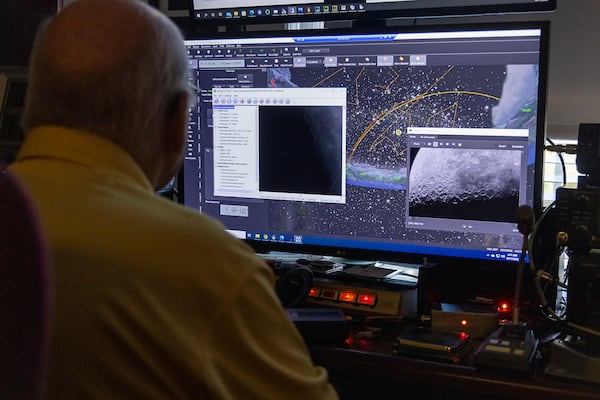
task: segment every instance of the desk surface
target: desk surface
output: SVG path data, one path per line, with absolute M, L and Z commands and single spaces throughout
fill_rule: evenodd
M 315 363 L 328 369 L 332 377 L 332 382 L 338 387 L 343 399 L 392 399 L 417 398 L 430 399 L 434 398 L 447 399 L 519 399 L 528 400 L 541 399 L 545 400 L 556 399 L 572 400 L 585 399 L 600 399 L 600 384 L 555 378 L 546 376 L 541 372 L 530 375 L 501 374 L 494 371 L 479 371 L 472 365 L 472 357 L 456 363 L 424 359 L 416 356 L 401 356 L 394 353 L 394 343 L 397 331 L 392 328 L 383 328 L 381 335 L 368 339 L 358 338 L 353 328 L 346 346 L 311 346 L 311 352 Z

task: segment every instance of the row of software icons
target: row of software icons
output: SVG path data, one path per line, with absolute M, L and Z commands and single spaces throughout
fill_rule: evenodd
M 252 240 L 257 240 L 279 242 L 302 244 L 304 238 L 300 235 L 282 234 L 267 233 L 253 232 L 246 232 L 246 238 Z
M 206 19 L 211 19 L 255 17 L 283 16 L 294 15 L 327 14 L 335 13 L 356 12 L 365 11 L 365 5 L 353 3 L 351 4 L 319 5 L 299 6 L 292 6 L 269 8 L 259 8 L 232 10 L 210 10 L 201 11 L 196 13 L 197 18 Z

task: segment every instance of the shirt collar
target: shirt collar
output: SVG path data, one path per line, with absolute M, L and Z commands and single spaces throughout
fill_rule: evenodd
M 105 170 L 110 173 L 125 175 L 147 190 L 154 191 L 148 179 L 140 167 L 126 151 L 114 143 L 102 137 L 85 131 L 55 126 L 41 126 L 31 130 L 25 139 L 16 161 L 24 161 L 38 158 L 49 158 L 60 159 L 97 169 Z

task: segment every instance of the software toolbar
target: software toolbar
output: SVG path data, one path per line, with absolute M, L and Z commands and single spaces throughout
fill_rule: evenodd
M 322 15 L 344 13 L 357 13 L 365 11 L 365 4 L 353 3 L 346 3 L 342 4 L 325 5 L 321 4 L 310 4 L 299 6 L 260 7 L 244 8 L 228 8 L 194 11 L 194 18 L 199 20 L 222 19 L 261 18 L 259 17 L 275 17 L 279 16 L 284 17 L 296 15 Z

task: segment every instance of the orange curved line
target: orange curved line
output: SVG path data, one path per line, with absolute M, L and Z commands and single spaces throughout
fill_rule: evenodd
M 354 145 L 347 159 L 348 163 L 351 161 L 358 147 L 362 141 L 373 128 L 374 126 L 378 124 L 380 120 L 386 117 L 400 108 L 408 104 L 414 104 L 426 98 L 436 96 L 455 94 L 464 95 L 462 94 L 480 96 L 489 98 L 500 101 L 500 98 L 496 96 L 480 92 L 456 90 L 450 90 L 448 91 L 422 94 L 410 99 L 404 101 L 395 105 L 390 109 L 382 112 L 371 121 L 361 134 Z

